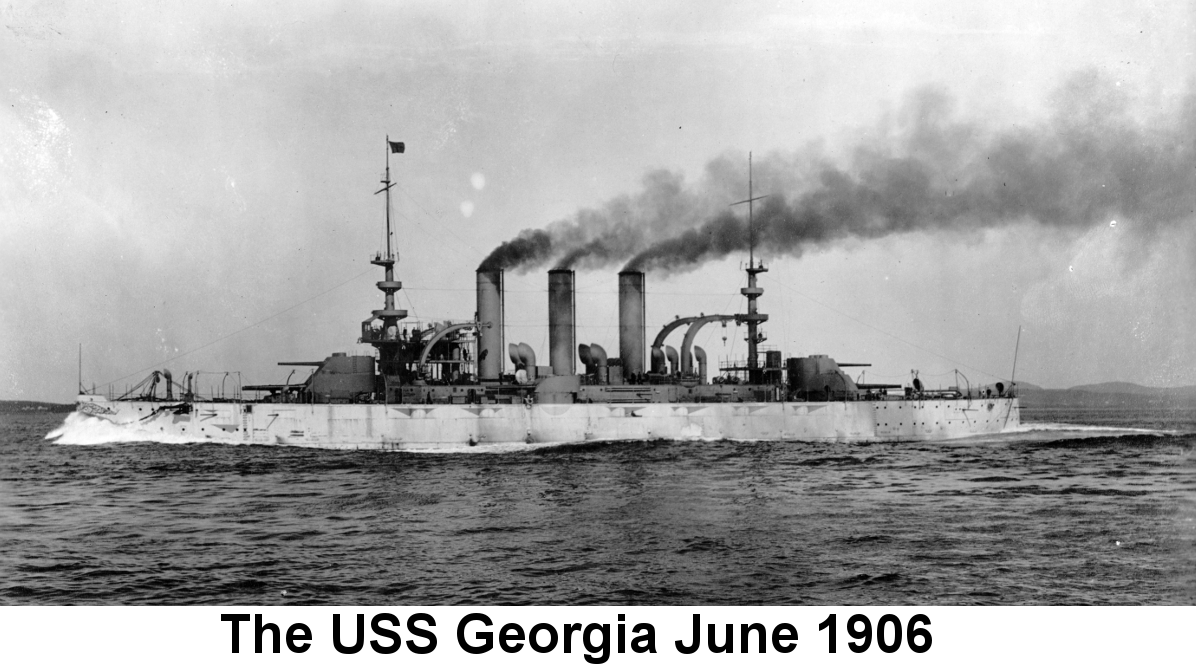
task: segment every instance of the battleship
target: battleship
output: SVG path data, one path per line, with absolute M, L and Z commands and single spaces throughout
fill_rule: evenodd
M 383 305 L 361 322 L 359 343 L 373 347 L 374 355 L 331 354 L 320 360 L 278 363 L 311 370 L 304 381 L 236 386 L 232 392 L 202 394 L 197 373 L 185 373 L 177 381 L 168 370 L 157 370 L 123 394 L 100 394 L 80 388 L 76 412 L 122 428 L 125 439 L 298 446 L 349 449 L 415 450 L 484 445 L 539 445 L 615 441 L 704 440 L 856 442 L 938 441 L 1010 431 L 1021 424 L 1014 380 L 974 390 L 969 383 L 931 391 L 913 374 L 908 384 L 868 384 L 852 378 L 845 370 L 869 364 L 839 362 L 826 355 L 790 356 L 764 345 L 761 276 L 769 270 L 755 255 L 753 201 L 750 168 L 748 198 L 732 205 L 746 205 L 751 235 L 745 267 L 744 313 L 680 316 L 662 326 L 648 345 L 646 273 L 629 268 L 617 273 L 618 356 L 609 356 L 602 343 L 577 343 L 575 271 L 561 267 L 547 272 L 548 365 L 525 343 L 505 342 L 504 269 L 483 264 L 476 272 L 476 311 L 472 318 L 428 324 L 410 322 L 394 297 L 403 288 L 395 273 L 397 260 L 392 244 L 390 154 L 404 152 L 404 144 L 387 139 L 386 168 L 378 194 L 385 194 L 385 247 L 368 261 L 382 270 Z M 712 378 L 706 352 L 694 340 L 703 327 L 715 323 L 746 326 L 746 358 L 720 361 Z

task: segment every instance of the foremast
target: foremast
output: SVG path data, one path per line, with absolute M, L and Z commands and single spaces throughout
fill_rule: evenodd
M 378 350 L 379 371 L 382 377 L 381 391 L 387 401 L 398 399 L 392 397 L 402 385 L 407 366 L 403 352 L 406 333 L 400 332 L 399 321 L 407 317 L 407 311 L 395 308 L 395 295 L 402 287 L 402 282 L 395 279 L 395 267 L 397 260 L 393 247 L 391 190 L 396 184 L 391 180 L 389 157 L 392 153 L 403 153 L 405 149 L 404 142 L 392 142 L 386 137 L 386 165 L 382 188 L 374 194 L 385 193 L 385 219 L 386 225 L 385 252 L 378 252 L 369 263 L 384 268 L 384 280 L 376 283 L 377 288 L 384 293 L 384 309 L 372 310 L 372 317 L 363 323 L 362 342 L 373 346 Z M 373 325 L 378 321 L 382 322 L 380 327 Z

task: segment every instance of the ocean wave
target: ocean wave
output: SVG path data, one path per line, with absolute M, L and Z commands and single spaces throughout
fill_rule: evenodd
M 1046 432 L 1085 432 L 1102 433 L 1110 435 L 1142 434 L 1155 435 L 1179 435 L 1182 431 L 1130 427 L 1091 425 L 1063 423 L 1035 422 L 1022 422 L 1018 427 L 1004 431 L 1008 433 Z
M 142 442 L 152 442 L 172 444 L 190 444 L 211 442 L 211 440 L 200 437 L 187 437 L 154 432 L 137 423 L 117 424 L 110 421 L 81 413 L 76 411 L 69 414 L 60 426 L 49 432 L 44 438 L 57 444 L 87 446 Z

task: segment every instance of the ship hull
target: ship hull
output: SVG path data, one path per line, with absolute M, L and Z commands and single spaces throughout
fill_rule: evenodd
M 466 405 L 299 404 L 212 402 L 111 401 L 99 396 L 79 396 L 78 412 L 125 428 L 130 441 L 188 441 L 242 444 L 284 445 L 344 449 L 420 450 L 478 445 L 539 444 L 661 440 L 745 440 L 835 442 L 887 442 L 944 440 L 1009 431 L 1020 426 L 1020 409 L 1016 398 L 968 399 L 910 399 L 875 401 L 827 402 L 592 404 L 488 404 Z

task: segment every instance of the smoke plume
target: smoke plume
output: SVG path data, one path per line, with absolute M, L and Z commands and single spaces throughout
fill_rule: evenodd
M 807 249 L 848 238 L 869 239 L 910 231 L 964 232 L 1021 223 L 1077 230 L 1118 220 L 1146 244 L 1162 230 L 1192 218 L 1196 208 L 1196 88 L 1190 84 L 1177 109 L 1142 121 L 1133 117 L 1131 101 L 1118 86 L 1093 72 L 1075 74 L 1052 96 L 1052 115 L 1036 126 L 995 128 L 996 124 L 957 120 L 951 98 L 937 89 L 920 89 L 909 96 L 896 120 L 867 136 L 841 161 L 833 161 L 814 151 L 765 157 L 755 163 L 756 194 L 772 194 L 754 205 L 755 249 L 769 256 L 797 256 Z M 527 230 L 494 251 L 482 266 L 525 270 L 552 262 L 559 267 L 602 267 L 626 261 L 625 269 L 661 272 L 680 271 L 748 249 L 750 237 L 746 204 L 731 210 L 727 203 L 744 199 L 748 188 L 741 159 L 721 158 L 711 163 L 697 185 L 687 189 L 681 176 L 661 171 L 647 175 L 642 192 L 615 200 L 542 230 Z
M 555 261 L 553 266 L 565 269 L 579 267 L 601 267 L 622 262 L 644 248 L 699 224 L 706 212 L 717 210 L 711 197 L 723 198 L 709 189 L 687 190 L 681 175 L 665 170 L 656 170 L 644 175 L 640 193 L 614 198 L 598 209 L 582 209 L 571 220 L 559 221 L 543 229 L 526 229 L 492 251 L 480 265 L 479 270 L 503 269 L 525 271 Z

